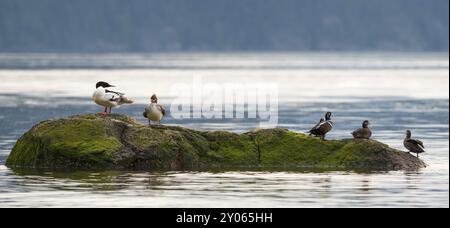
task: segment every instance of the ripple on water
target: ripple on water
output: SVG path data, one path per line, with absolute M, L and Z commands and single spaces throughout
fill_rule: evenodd
M 206 68 L 201 71 L 169 70 L 90 70 L 68 71 L 61 70 L 21 71 L 0 71 L 3 80 L 9 83 L 0 84 L 0 91 L 9 94 L 0 94 L 0 207 L 260 207 L 449 207 L 449 177 L 448 56 L 437 60 L 439 67 L 431 69 L 411 66 L 412 61 L 403 61 L 400 69 L 332 69 L 285 69 L 279 66 L 262 69 L 254 66 L 250 69 L 211 70 Z M 41 172 L 21 170 L 12 171 L 3 165 L 16 140 L 35 124 L 43 120 L 77 114 L 98 112 L 98 107 L 92 105 L 87 97 L 92 93 L 91 81 L 107 77 L 122 87 L 123 91 L 132 91 L 138 103 L 119 109 L 115 112 L 131 115 L 143 123 L 142 106 L 147 100 L 147 89 L 136 89 L 142 84 L 153 84 L 155 91 L 169 91 L 173 81 L 189 82 L 191 74 L 201 73 L 207 81 L 248 83 L 264 80 L 268 75 L 280 86 L 279 107 L 279 126 L 304 133 L 328 110 L 333 111 L 334 129 L 327 137 L 331 139 L 349 138 L 350 132 L 361 125 L 363 119 L 371 120 L 375 138 L 401 151 L 406 128 L 413 130 L 413 135 L 425 142 L 427 152 L 420 157 L 430 166 L 417 172 L 377 172 L 373 173 L 293 171 L 287 172 L 269 171 L 159 172 Z M 240 132 L 251 130 L 258 126 L 258 121 L 200 120 L 177 120 L 167 117 L 164 123 L 208 130 L 229 130 Z M 25 94 L 20 94 L 23 76 L 36 84 Z M 70 91 L 56 86 L 65 76 L 75 79 L 68 82 L 68 88 L 78 88 Z M 204 58 L 196 56 L 194 65 L 207 65 Z M 160 97 L 163 104 L 170 104 L 172 97 Z M 324 88 L 312 86 L 329 79 Z M 293 60 L 303 62 L 302 57 L 288 55 Z M 260 64 L 273 64 L 270 56 Z M 377 58 L 377 64 L 383 64 L 383 58 Z M 217 60 L 212 63 L 223 66 L 223 62 Z M 323 66 L 319 60 L 314 66 Z M 418 85 L 423 92 L 416 93 Z M 140 80 L 128 80 L 131 76 Z M 413 64 L 421 64 L 423 59 Z M 233 61 L 237 65 L 243 61 Z M 327 97 L 322 92 L 327 90 Z

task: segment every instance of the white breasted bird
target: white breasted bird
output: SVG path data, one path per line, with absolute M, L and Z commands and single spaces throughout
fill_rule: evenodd
M 155 94 L 150 98 L 151 102 L 151 103 L 145 107 L 145 109 L 143 113 L 143 116 L 148 119 L 149 126 L 151 126 L 151 121 L 158 122 L 158 125 L 160 125 L 160 122 L 162 118 L 166 115 L 166 111 L 165 111 L 164 107 L 158 104 L 158 99 L 156 95 Z
M 112 108 L 120 106 L 124 104 L 130 104 L 134 102 L 123 95 L 126 95 L 123 93 L 112 91 L 107 89 L 107 88 L 116 87 L 106 82 L 101 81 L 96 84 L 96 89 L 94 92 L 92 96 L 93 101 L 97 104 L 104 107 L 105 108 L 104 112 L 99 113 L 99 114 L 106 115 L 111 114 L 111 112 Z

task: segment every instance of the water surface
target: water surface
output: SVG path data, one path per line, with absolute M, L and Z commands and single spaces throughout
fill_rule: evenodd
M 448 54 L 397 54 L 391 53 L 357 54 L 310 53 L 304 54 L 229 54 L 105 55 L 0 54 L 0 207 L 245 207 L 449 207 L 449 98 L 449 73 Z M 5 167 L 4 163 L 16 140 L 26 131 L 39 121 L 83 113 L 93 113 L 101 110 L 89 100 L 96 81 L 105 80 L 117 85 L 138 103 L 114 110 L 118 113 L 130 115 L 144 123 L 141 115 L 143 107 L 152 93 L 160 94 L 160 103 L 169 104 L 173 98 L 166 93 L 174 82 L 191 83 L 194 76 L 200 76 L 204 82 L 224 83 L 233 82 L 244 83 L 265 82 L 277 84 L 279 88 L 279 126 L 303 133 L 329 110 L 334 112 L 335 129 L 328 135 L 330 139 L 348 138 L 351 131 L 359 126 L 364 119 L 371 120 L 375 139 L 401 150 L 405 129 L 412 129 L 414 136 L 425 141 L 427 152 L 421 156 L 429 167 L 413 172 L 378 172 L 307 170 L 210 170 L 177 172 L 113 171 L 47 171 L 11 170 Z M 259 127 L 255 120 L 176 120 L 169 117 L 163 123 L 205 130 L 225 130 L 244 132 Z

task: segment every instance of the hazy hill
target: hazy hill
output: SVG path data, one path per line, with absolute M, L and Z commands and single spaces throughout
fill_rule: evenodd
M 418 51 L 449 51 L 449 0 L 257 0 L 36 0 L 0 0 L 0 52 L 34 52 L 38 51 L 57 52 L 117 52 L 192 51 L 253 51 L 344 50 L 348 51 L 363 50 Z

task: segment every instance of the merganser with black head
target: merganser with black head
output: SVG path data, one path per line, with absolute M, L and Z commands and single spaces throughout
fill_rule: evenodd
M 406 149 L 408 149 L 409 152 L 416 153 L 416 156 L 419 157 L 419 155 L 417 154 L 425 152 L 425 148 L 422 141 L 416 139 L 412 139 L 411 136 L 412 135 L 410 130 L 407 130 L 406 132 L 406 136 L 404 140 L 404 145 Z
M 364 120 L 362 124 L 362 128 L 360 128 L 352 132 L 353 137 L 356 139 L 370 139 L 372 135 L 372 132 L 370 128 L 369 129 L 369 124 L 370 124 L 368 120 Z
M 319 137 L 323 140 L 325 140 L 325 135 L 332 130 L 333 126 L 333 122 L 331 121 L 331 117 L 332 113 L 331 112 L 327 112 L 325 115 L 325 121 L 319 123 L 309 131 L 310 135 L 318 136 Z
M 101 81 L 96 83 L 96 89 L 94 92 L 92 96 L 93 101 L 97 104 L 104 107 L 104 112 L 99 113 L 99 114 L 106 115 L 111 114 L 112 108 L 114 108 L 120 106 L 124 104 L 129 104 L 133 103 L 133 101 L 127 98 L 124 93 L 112 91 L 107 88 L 115 87 L 115 86 L 103 81 Z

